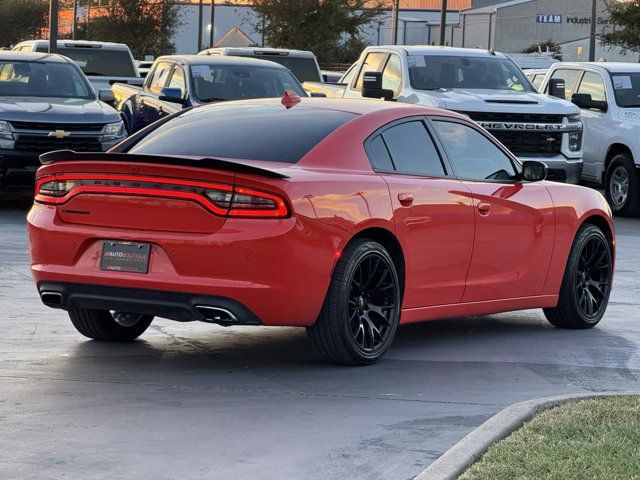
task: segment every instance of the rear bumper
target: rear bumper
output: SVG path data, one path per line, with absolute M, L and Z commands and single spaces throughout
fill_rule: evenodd
M 260 321 L 254 312 L 235 300 L 224 297 L 140 289 L 55 282 L 39 282 L 37 287 L 43 301 L 47 306 L 66 310 L 77 309 L 115 310 L 126 312 L 136 312 L 181 321 L 192 321 L 197 320 L 230 325 L 259 325 Z M 214 315 L 220 315 L 227 311 L 229 315 L 216 321 Z
M 232 310 L 251 311 L 252 315 L 240 312 L 239 318 L 256 318 L 263 325 L 306 326 L 314 323 L 321 309 L 329 284 L 336 256 L 348 240 L 348 234 L 304 217 L 295 216 L 282 220 L 228 219 L 216 233 L 176 233 L 81 225 L 62 222 L 54 206 L 35 204 L 28 216 L 28 231 L 32 263 L 31 271 L 40 292 L 48 285 L 63 295 L 62 309 L 79 307 L 129 311 L 144 308 L 145 313 L 180 320 L 203 320 L 193 310 L 196 300 L 231 302 Z M 151 243 L 149 273 L 143 274 L 99 270 L 99 261 L 102 242 L 108 239 Z
M 548 178 L 550 180 L 573 184 L 579 184 L 583 166 L 583 159 L 568 159 L 562 155 L 552 157 L 528 157 L 518 156 L 519 160 L 524 161 L 533 160 L 545 163 L 549 167 Z

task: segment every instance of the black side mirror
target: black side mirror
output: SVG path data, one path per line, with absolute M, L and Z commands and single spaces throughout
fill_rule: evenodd
M 550 78 L 548 86 L 548 94 L 551 96 L 563 99 L 565 99 L 565 93 L 566 89 L 565 80 L 558 78 Z
M 174 103 L 178 103 L 184 106 L 185 100 L 183 97 L 182 89 L 178 88 L 166 87 L 161 89 L 159 96 L 159 100 Z
M 596 109 L 605 112 L 609 109 L 606 101 L 597 101 L 593 100 L 591 94 L 579 93 L 574 93 L 571 98 L 572 103 L 582 109 Z
M 382 89 L 382 72 L 365 72 L 363 76 L 362 93 L 363 97 L 380 99 L 381 98 L 388 101 L 393 99 L 394 95 L 394 91 L 389 89 Z
M 115 104 L 116 100 L 114 92 L 110 89 L 101 89 L 98 93 L 98 98 L 103 102 L 113 106 Z
M 547 165 L 545 163 L 536 161 L 524 161 L 523 164 L 522 178 L 527 181 L 535 182 L 544 180 L 547 177 L 548 169 Z

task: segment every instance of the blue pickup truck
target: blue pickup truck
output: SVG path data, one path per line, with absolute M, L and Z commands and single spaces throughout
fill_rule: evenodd
M 280 97 L 288 90 L 296 92 L 299 96 L 304 97 L 308 95 L 294 76 L 287 68 L 273 62 L 248 58 L 232 57 L 214 57 L 199 55 L 174 55 L 159 57 L 154 63 L 142 87 L 116 83 L 112 87 L 116 100 L 115 104 L 124 122 L 129 133 L 133 133 L 166 116 L 186 108 L 207 103 L 233 100 Z

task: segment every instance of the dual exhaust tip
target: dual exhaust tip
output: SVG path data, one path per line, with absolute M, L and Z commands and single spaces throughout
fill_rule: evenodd
M 225 308 L 213 306 L 201 305 L 196 305 L 195 309 L 201 317 L 201 321 L 219 324 L 225 326 L 239 323 L 238 319 L 235 314 Z M 41 301 L 47 306 L 54 308 L 62 308 L 64 304 L 63 294 L 53 291 L 44 291 L 40 293 Z

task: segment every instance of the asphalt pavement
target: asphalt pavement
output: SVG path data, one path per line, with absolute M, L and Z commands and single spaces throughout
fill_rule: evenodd
M 157 319 L 139 341 L 125 345 L 93 343 L 76 333 L 64 311 L 48 309 L 40 303 L 30 275 L 25 223 L 26 202 L 0 200 L 0 348 L 0 479 L 199 479 L 369 479 L 402 480 L 412 478 L 453 444 L 504 406 L 533 398 L 580 392 L 640 390 L 640 220 L 616 219 L 618 254 L 614 287 L 608 312 L 598 327 L 583 331 L 554 330 L 537 310 L 489 316 L 438 321 L 401 327 L 391 349 L 379 364 L 363 368 L 328 367 L 313 352 L 303 329 L 251 327 L 225 328 L 202 323 L 185 324 Z

